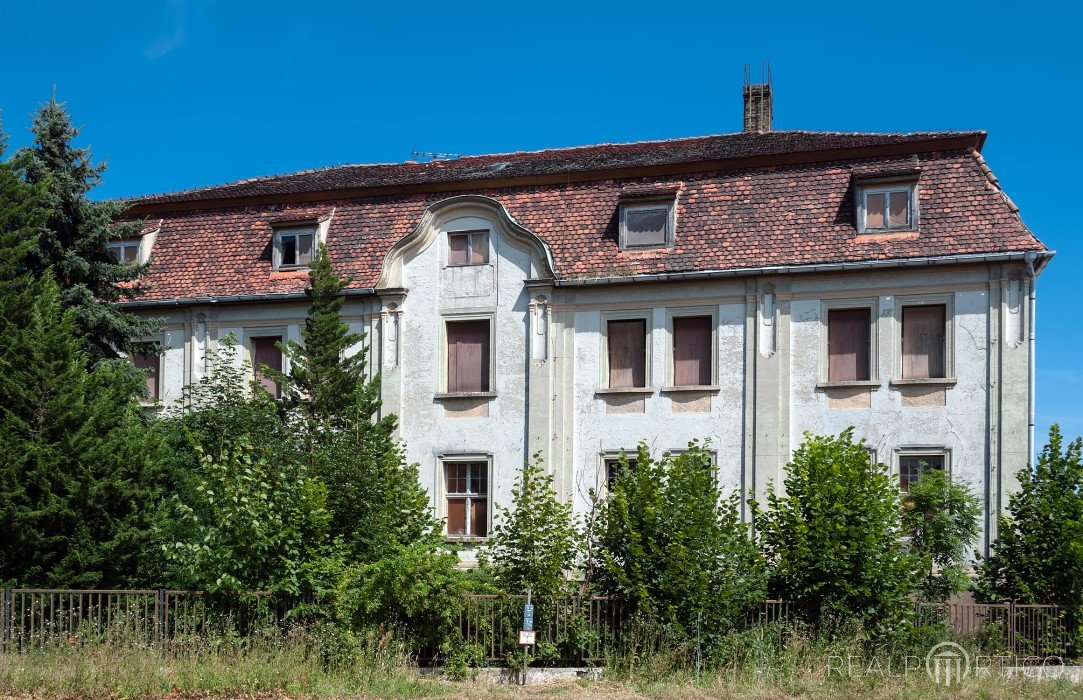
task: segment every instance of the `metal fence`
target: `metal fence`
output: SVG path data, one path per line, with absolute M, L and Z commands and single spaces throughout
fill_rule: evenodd
M 310 621 L 306 614 L 320 607 L 314 599 L 265 593 L 211 594 L 201 591 L 12 589 L 0 589 L 0 651 L 20 652 L 57 646 L 94 643 L 171 649 L 198 648 L 212 635 L 227 635 L 242 642 L 258 635 L 275 635 Z M 950 603 L 942 604 L 915 602 L 914 624 L 934 638 L 969 642 L 987 653 L 1027 657 L 1077 657 L 1083 654 L 1083 612 L 1078 607 L 1046 605 Z M 627 612 L 617 601 L 602 597 L 548 599 L 534 599 L 538 647 L 533 652 L 538 663 L 602 663 L 623 645 L 629 628 Z M 524 596 L 468 595 L 463 597 L 457 619 L 459 636 L 489 662 L 499 662 L 518 647 L 517 634 L 522 622 Z M 798 607 L 786 601 L 770 600 L 763 603 L 748 622 L 779 626 L 802 617 Z M 418 650 L 418 659 L 437 660 L 435 650 Z

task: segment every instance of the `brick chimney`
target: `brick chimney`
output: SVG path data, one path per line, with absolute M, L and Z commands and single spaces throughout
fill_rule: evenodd
M 743 131 L 747 133 L 764 133 L 772 130 L 772 104 L 771 83 L 750 84 L 746 83 L 744 87 L 744 108 Z

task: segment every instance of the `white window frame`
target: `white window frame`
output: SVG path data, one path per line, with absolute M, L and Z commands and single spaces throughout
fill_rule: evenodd
M 884 233 L 917 231 L 919 226 L 918 193 L 918 181 L 912 180 L 880 181 L 873 181 L 858 185 L 856 189 L 856 201 L 857 225 L 858 233 Z M 871 194 L 887 194 L 905 191 L 909 196 L 908 221 L 905 226 L 888 226 L 872 228 L 867 225 L 867 197 Z M 885 219 L 889 216 L 885 208 Z
M 284 264 L 282 258 L 284 249 L 283 240 L 286 236 L 312 235 L 312 258 L 315 259 L 320 243 L 319 228 L 315 226 L 285 226 L 274 229 L 274 246 L 273 253 L 275 270 L 290 270 L 307 269 L 310 263 L 302 263 Z
M 676 207 L 675 199 L 671 197 L 658 199 L 622 201 L 619 205 L 619 249 L 624 250 L 633 250 L 663 248 L 672 247 L 675 241 Z M 627 228 L 627 213 L 637 211 L 656 210 L 665 209 L 667 213 L 664 240 L 660 243 L 632 245 L 628 243 Z
M 653 311 L 649 309 L 638 309 L 634 310 L 609 312 L 601 314 L 601 325 L 599 393 L 630 393 L 653 394 L 652 365 Z M 644 387 L 626 387 L 614 388 L 609 385 L 610 373 L 609 369 L 608 336 L 608 326 L 610 321 L 623 321 L 626 320 L 644 320 L 645 327 Z
M 491 264 L 493 256 L 492 230 L 488 229 L 465 229 L 463 230 L 447 230 L 446 235 L 445 267 L 459 268 L 460 267 L 479 267 Z M 472 258 L 475 236 L 480 235 L 486 235 L 486 258 L 485 262 L 479 263 L 468 262 L 464 264 L 451 264 L 450 259 L 451 248 L 450 243 L 451 236 L 466 235 L 468 240 L 467 249 L 467 257 L 468 261 Z
M 439 334 L 441 359 L 440 372 L 437 385 L 436 398 L 450 398 L 493 397 L 497 396 L 496 387 L 496 332 L 495 313 L 490 311 L 483 312 L 469 312 L 445 314 L 440 317 L 440 325 Z M 481 392 L 449 392 L 448 387 L 448 336 L 447 329 L 448 323 L 467 321 L 482 321 L 489 321 L 489 390 Z
M 630 448 L 604 450 L 599 453 L 599 459 L 597 493 L 602 494 L 608 494 L 609 490 L 609 463 L 619 461 L 622 451 L 626 456 L 627 461 L 632 462 L 637 461 L 638 451 L 638 447 Z
M 882 384 L 878 365 L 879 349 L 878 335 L 880 310 L 878 297 L 865 297 L 861 298 L 821 300 L 820 320 L 819 387 L 829 387 L 864 386 L 874 387 Z M 837 310 L 862 309 L 869 308 L 870 315 L 869 380 L 831 381 L 829 377 L 829 311 Z
M 131 239 L 109 242 L 107 245 L 110 252 L 119 250 L 123 256 L 123 250 L 131 247 L 135 247 L 136 253 L 134 264 L 139 265 L 144 263 L 142 251 L 143 247 L 142 238 L 137 239 Z M 117 262 L 126 262 L 122 260 Z
M 937 385 L 956 385 L 954 354 L 954 330 L 955 326 L 954 293 L 896 296 L 893 317 L 893 365 L 891 385 L 912 385 L 916 384 Z M 910 306 L 944 305 L 945 309 L 945 378 L 904 378 L 902 346 L 903 338 L 903 309 Z
M 491 535 L 494 526 L 493 519 L 494 510 L 493 457 L 491 453 L 473 452 L 475 453 L 449 453 L 437 455 L 437 467 L 438 517 L 443 523 L 443 534 L 446 539 L 458 542 L 471 541 L 486 541 Z M 484 463 L 487 471 L 486 518 L 488 535 L 481 537 L 471 534 L 461 535 L 448 533 L 448 517 L 447 500 L 453 495 L 448 493 L 446 469 L 448 464 Z M 469 528 L 469 514 L 466 521 Z
M 892 478 L 896 487 L 901 493 L 907 493 L 901 490 L 901 459 L 911 457 L 934 456 L 943 458 L 943 470 L 950 480 L 952 476 L 952 449 L 942 445 L 907 445 L 893 448 Z
M 695 307 L 667 309 L 666 316 L 666 373 L 663 391 L 669 393 L 684 391 L 716 391 L 720 389 L 719 382 L 719 366 L 718 335 L 719 331 L 718 312 L 717 306 L 710 307 Z M 709 317 L 711 321 L 711 365 L 710 384 L 704 385 L 675 386 L 674 381 L 675 358 L 673 348 L 675 334 L 674 327 L 674 321 L 679 318 Z

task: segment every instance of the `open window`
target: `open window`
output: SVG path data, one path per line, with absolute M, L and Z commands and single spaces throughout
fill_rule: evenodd
M 478 393 L 491 391 L 491 323 L 489 319 L 471 319 L 467 320 L 446 320 L 446 393 Z
M 296 228 L 276 229 L 275 234 L 275 269 L 284 270 L 306 267 L 310 264 L 313 258 L 317 239 L 317 231 L 313 226 L 303 228 Z

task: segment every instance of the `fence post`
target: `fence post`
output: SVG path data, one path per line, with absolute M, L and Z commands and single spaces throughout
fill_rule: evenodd
M 1014 602 L 1007 602 L 1009 645 L 1010 652 L 1013 657 L 1018 657 L 1016 643 L 1016 623 L 1015 606 Z
M 12 592 L 10 587 L 4 587 L 0 593 L 0 649 L 3 653 L 7 653 L 8 649 L 8 640 L 10 633 L 9 627 L 12 621 Z
M 159 643 L 163 642 L 165 634 L 165 616 L 166 611 L 165 598 L 165 589 L 157 589 L 155 599 L 155 624 L 154 641 Z

